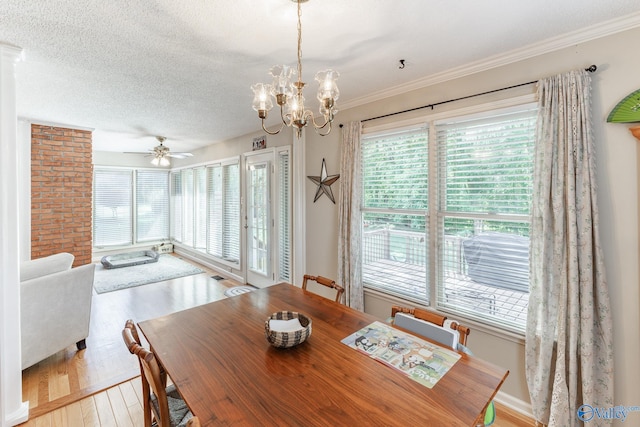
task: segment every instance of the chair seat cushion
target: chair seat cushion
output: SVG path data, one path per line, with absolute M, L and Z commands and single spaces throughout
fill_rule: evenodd
M 183 399 L 182 399 L 174 385 L 170 385 L 166 389 L 168 403 L 170 416 L 170 425 L 173 427 L 184 427 L 193 416 Z M 159 413 L 159 408 L 156 396 L 152 393 L 151 401 L 156 413 Z

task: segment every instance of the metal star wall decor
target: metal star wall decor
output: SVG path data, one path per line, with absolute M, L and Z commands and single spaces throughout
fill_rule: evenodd
M 326 169 L 325 159 L 323 157 L 321 172 L 320 176 L 308 176 L 308 178 L 318 185 L 314 200 L 314 204 L 324 193 L 335 204 L 334 197 L 330 186 L 338 180 L 340 176 L 339 174 L 328 176 Z

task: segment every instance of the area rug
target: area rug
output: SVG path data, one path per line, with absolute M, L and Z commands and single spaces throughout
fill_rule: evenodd
M 105 269 L 99 262 L 96 266 L 94 280 L 94 288 L 98 294 L 143 285 L 182 277 L 205 272 L 199 268 L 172 255 L 164 254 L 159 257 L 158 262 L 115 269 Z
M 257 289 L 251 286 L 236 286 L 228 289 L 224 292 L 225 296 L 230 297 L 238 295 L 256 290 Z

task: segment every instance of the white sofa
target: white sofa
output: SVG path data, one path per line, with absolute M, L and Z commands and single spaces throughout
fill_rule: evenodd
M 72 268 L 74 256 L 68 253 L 60 253 L 46 257 L 24 262 L 20 265 L 21 295 L 21 311 L 22 369 L 25 369 L 75 343 L 79 350 L 86 348 L 86 340 L 89 331 L 95 263 Z

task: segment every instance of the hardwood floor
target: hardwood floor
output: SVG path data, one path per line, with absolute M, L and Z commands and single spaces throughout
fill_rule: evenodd
M 125 347 L 121 337 L 121 331 L 126 320 L 130 318 L 137 322 L 225 298 L 224 290 L 240 284 L 230 280 L 216 281 L 210 277 L 216 273 L 201 266 L 205 273 L 103 294 L 94 294 L 91 324 L 86 350 L 76 351 L 75 345 L 23 371 L 23 400 L 30 402 L 30 420 L 20 425 L 25 427 L 56 426 L 72 427 L 121 426 L 143 426 L 141 392 L 138 362 Z M 535 425 L 533 421 L 517 413 L 497 405 L 496 427 L 514 427 Z
M 126 320 L 130 318 L 137 322 L 225 298 L 224 291 L 230 287 L 240 284 L 230 280 L 217 281 L 211 278 L 215 273 L 199 265 L 206 273 L 121 290 L 102 294 L 94 294 L 89 335 L 86 350 L 78 351 L 72 346 L 23 371 L 23 400 L 30 402 L 30 418 L 34 418 L 85 398 L 108 388 L 125 382 L 139 375 L 138 361 L 128 352 L 122 340 L 121 332 Z

